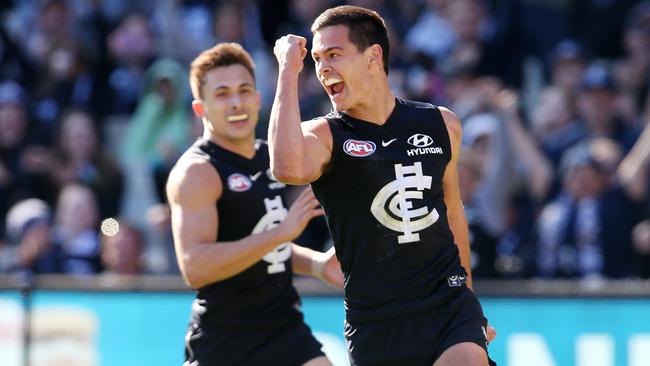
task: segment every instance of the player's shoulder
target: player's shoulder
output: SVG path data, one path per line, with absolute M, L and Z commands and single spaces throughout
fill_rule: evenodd
M 439 110 L 447 128 L 450 134 L 455 136 L 459 138 L 462 133 L 462 125 L 460 120 L 456 114 L 452 111 L 447 108 L 442 106 L 437 106 L 438 110 Z
M 167 183 L 167 190 L 169 201 L 181 201 L 188 196 L 218 196 L 221 191 L 221 180 L 216 169 L 207 158 L 193 153 L 189 150 L 181 156 L 170 172 Z
M 331 119 L 339 118 L 337 114 L 331 112 L 324 116 L 316 117 L 312 119 L 303 121 L 301 124 L 302 131 L 314 132 L 318 134 L 329 131 L 330 129 L 328 120 Z

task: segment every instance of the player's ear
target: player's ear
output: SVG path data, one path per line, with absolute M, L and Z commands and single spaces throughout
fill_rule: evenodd
M 383 54 L 382 47 L 377 44 L 373 44 L 366 50 L 367 56 L 368 64 L 377 64 L 381 63 Z
M 196 99 L 192 101 L 192 109 L 196 117 L 202 119 L 205 115 L 205 109 L 201 101 Z

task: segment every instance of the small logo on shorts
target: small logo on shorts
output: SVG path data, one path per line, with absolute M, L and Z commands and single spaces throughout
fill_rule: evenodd
M 448 283 L 450 287 L 459 287 L 463 285 L 467 281 L 467 277 L 464 275 L 454 275 L 449 277 L 448 278 Z

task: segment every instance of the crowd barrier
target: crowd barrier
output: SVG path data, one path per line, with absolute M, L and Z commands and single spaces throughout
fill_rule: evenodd
M 61 365 L 79 366 L 182 365 L 184 338 L 193 294 L 179 277 L 120 277 L 110 276 L 88 277 L 43 276 L 31 278 L 0 277 L 0 364 L 8 366 L 38 366 Z M 492 358 L 504 366 L 650 366 L 650 282 L 634 280 L 616 281 L 495 281 L 475 280 L 475 288 L 491 324 L 497 329 L 498 337 L 489 347 Z M 341 291 L 307 278 L 298 278 L 296 284 L 303 297 L 303 309 L 306 320 L 324 346 L 325 351 L 336 366 L 348 365 L 342 333 L 344 310 Z

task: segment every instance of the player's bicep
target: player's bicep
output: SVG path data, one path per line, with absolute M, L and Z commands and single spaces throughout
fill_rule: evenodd
M 443 107 L 439 107 L 442 116 L 447 130 L 450 142 L 451 154 L 450 160 L 447 165 L 443 178 L 443 190 L 445 199 L 445 203 L 448 209 L 448 217 L 454 217 L 462 208 L 462 202 L 460 193 L 458 172 L 457 165 L 461 147 L 462 131 L 462 126 L 460 121 L 454 113 Z
M 172 217 L 172 228 L 177 251 L 180 256 L 189 254 L 194 246 L 217 241 L 216 235 L 218 228 L 218 216 L 215 203 L 206 202 L 201 204 L 197 202 L 193 204 L 183 203 L 171 205 Z
M 198 246 L 216 241 L 218 225 L 218 218 L 216 202 L 220 194 L 221 188 L 221 183 L 215 170 L 203 164 L 191 164 L 175 168 L 170 175 L 167 190 L 170 203 L 172 220 L 172 231 L 178 259 L 181 266 L 190 260 L 193 249 Z
M 325 119 L 302 122 L 301 126 L 303 134 L 304 146 L 305 151 L 304 158 L 304 168 L 306 173 L 309 177 L 311 182 L 319 178 L 325 167 L 330 162 L 332 151 L 332 137 L 330 127 Z
M 462 211 L 462 201 L 460 193 L 458 171 L 455 161 L 449 163 L 445 171 L 443 178 L 443 185 L 444 199 L 448 212 L 448 217 L 453 218 Z

